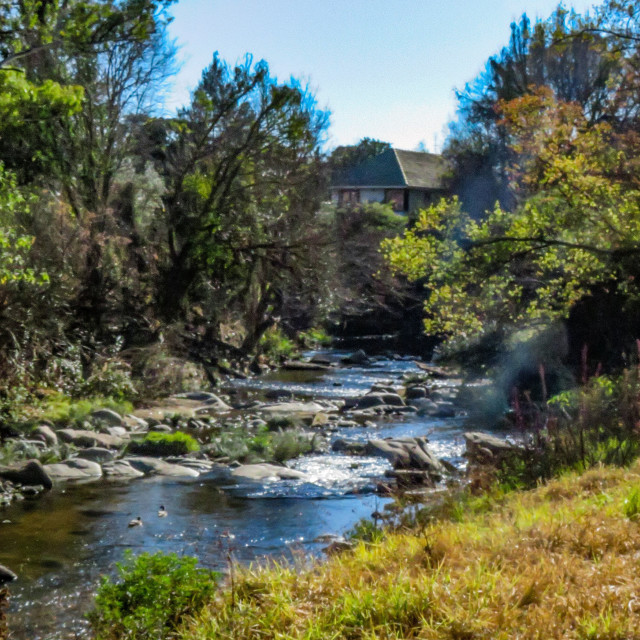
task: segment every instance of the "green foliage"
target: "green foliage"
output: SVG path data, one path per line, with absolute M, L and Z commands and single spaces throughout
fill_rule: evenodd
M 47 396 L 43 403 L 34 410 L 35 419 L 48 420 L 57 425 L 78 425 L 85 421 L 93 411 L 104 408 L 110 409 L 122 415 L 133 412 L 133 406 L 130 402 L 111 398 L 98 397 L 79 399 L 74 399 L 64 395 L 57 394 Z
M 295 342 L 286 336 L 279 327 L 273 326 L 266 331 L 259 340 L 258 346 L 261 352 L 267 357 L 275 360 L 288 358 L 292 356 L 296 353 L 297 349 Z
M 347 534 L 348 539 L 354 541 L 360 541 L 377 544 L 382 542 L 385 537 L 385 531 L 383 526 L 378 521 L 365 518 L 358 521 Z
M 624 514 L 628 519 L 637 519 L 640 512 L 640 489 L 637 487 L 633 487 L 629 492 L 623 504 Z
M 104 577 L 98 591 L 95 609 L 88 615 L 97 640 L 135 639 L 140 640 L 162 640 L 173 637 L 178 626 L 189 616 L 195 615 L 209 602 L 215 591 L 219 574 L 197 566 L 197 558 L 181 557 L 174 554 L 142 554 L 134 558 L 131 551 L 127 551 L 124 563 L 118 563 L 118 582 L 112 582 L 110 578 Z
M 170 433 L 150 432 L 140 441 L 131 441 L 128 446 L 128 451 L 133 454 L 160 457 L 177 456 L 200 450 L 200 446 L 193 436 L 180 432 Z
M 600 465 L 629 466 L 640 454 L 640 437 L 637 426 L 640 415 L 640 371 L 636 367 L 624 370 L 618 377 L 601 376 L 592 378 L 580 388 L 556 395 L 546 403 L 519 400 L 514 416 L 516 427 L 528 435 L 529 441 L 520 454 L 508 457 L 502 462 L 498 475 L 498 481 L 513 488 L 532 487 L 541 480 L 546 480 L 570 470 L 584 470 Z
M 304 348 L 310 348 L 329 347 L 332 343 L 332 337 L 323 329 L 319 327 L 317 328 L 312 328 L 306 331 L 300 332 L 297 337 L 298 340 Z

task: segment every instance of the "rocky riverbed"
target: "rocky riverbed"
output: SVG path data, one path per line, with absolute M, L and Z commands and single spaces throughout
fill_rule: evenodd
M 12 614 L 18 628 L 32 637 L 62 637 L 83 627 L 82 618 L 99 574 L 109 570 L 125 549 L 192 552 L 211 566 L 224 566 L 229 547 L 240 561 L 285 552 L 294 545 L 306 552 L 319 552 L 331 537 L 343 535 L 357 520 L 384 505 L 388 493 L 397 489 L 427 491 L 464 470 L 464 403 L 460 403 L 462 381 L 455 373 L 397 358 L 370 358 L 361 352 L 349 354 L 329 353 L 311 355 L 303 361 L 287 363 L 281 372 L 232 383 L 215 392 L 202 391 L 171 397 L 123 416 L 106 409 L 93 412 L 82 425 L 39 424 L 32 432 L 11 442 L 15 450 L 34 454 L 18 464 L 0 468 L 0 563 L 6 563 L 21 576 L 13 586 Z M 135 446 L 150 433 L 176 434 L 187 433 L 199 443 L 199 450 L 179 455 L 160 456 L 135 453 Z M 247 449 L 246 438 L 260 441 L 272 432 L 286 439 L 295 430 L 296 443 L 306 439 L 313 444 L 311 453 L 276 464 L 272 450 Z M 480 435 L 472 443 L 476 455 L 495 455 Z M 35 625 L 30 617 L 35 606 L 51 615 L 39 615 Z M 132 531 L 126 523 L 139 516 L 143 525 Z M 74 594 L 78 597 L 78 608 L 62 604 Z M 165 507 L 170 517 L 157 519 L 158 506 Z

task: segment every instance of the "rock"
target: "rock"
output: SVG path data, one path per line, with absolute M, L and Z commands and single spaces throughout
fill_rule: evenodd
M 273 479 L 306 479 L 306 474 L 302 472 L 285 467 L 281 467 L 266 463 L 258 463 L 254 464 L 242 465 L 232 470 L 231 476 L 237 478 L 241 478 L 254 481 L 263 481 Z
M 281 368 L 285 370 L 318 371 L 325 371 L 330 368 L 327 365 L 316 362 L 304 361 L 285 361 Z
M 91 419 L 95 422 L 99 422 L 107 424 L 111 426 L 122 426 L 123 422 L 122 416 L 121 416 L 116 412 L 109 409 L 104 408 L 96 410 L 91 413 Z
M 367 444 L 363 442 L 352 441 L 340 438 L 337 438 L 332 445 L 332 450 L 335 452 L 342 452 L 348 455 L 366 455 L 367 449 Z
M 145 474 L 132 466 L 127 460 L 118 460 L 106 463 L 102 467 L 103 473 L 105 477 L 112 480 L 125 479 L 130 479 L 143 477 Z
M 426 437 L 419 437 L 411 438 L 403 438 L 368 441 L 367 453 L 384 457 L 389 460 L 395 469 L 416 469 L 428 471 L 433 477 L 440 477 L 445 474 L 446 470 L 442 464 L 428 448 L 428 441 Z
M 218 396 L 210 392 L 200 391 L 194 391 L 178 394 L 174 397 L 180 398 L 184 398 L 189 400 L 193 400 L 202 403 L 207 403 L 210 401 L 215 403 L 219 400 Z
M 33 436 L 39 438 L 45 442 L 47 446 L 52 447 L 58 445 L 58 438 L 56 434 L 50 426 L 42 424 L 35 428 L 32 433 Z
M 154 475 L 180 477 L 198 477 L 200 474 L 195 470 L 181 464 L 176 464 L 170 463 L 158 458 L 137 456 L 122 459 L 127 462 L 134 468 L 146 475 Z
M 401 407 L 405 406 L 403 399 L 396 393 L 369 393 L 359 398 L 355 406 L 356 410 L 368 409 L 371 408 L 385 406 Z
M 324 553 L 328 555 L 333 555 L 347 551 L 352 549 L 356 547 L 353 542 L 342 540 L 335 540 L 323 549 Z
M 217 396 L 210 394 L 212 397 L 203 402 L 203 406 L 195 409 L 195 415 L 203 415 L 212 413 L 225 412 L 231 411 L 232 407 L 225 402 Z
M 12 581 L 16 580 L 18 576 L 8 568 L 0 564 L 0 586 Z
M 345 357 L 341 358 L 340 362 L 343 364 L 352 365 L 369 365 L 371 361 L 364 351 L 361 349 Z
M 442 418 L 446 418 L 455 417 L 456 413 L 455 405 L 451 402 L 447 401 L 442 401 L 440 402 L 436 402 L 436 410 L 432 417 Z
M 91 447 L 81 451 L 78 457 L 82 459 L 100 463 L 112 461 L 115 457 L 116 453 L 112 450 L 100 447 Z
M 39 461 L 35 460 L 31 460 L 12 467 L 0 467 L 0 477 L 13 483 L 24 485 L 41 485 L 47 489 L 51 489 L 53 485 L 52 480 L 48 473 Z
M 393 386 L 385 384 L 379 383 L 381 384 L 374 384 L 371 388 L 370 393 L 382 393 L 397 394 L 396 390 Z
M 385 471 L 385 477 L 395 479 L 399 487 L 403 487 L 426 486 L 433 487 L 434 485 L 432 474 L 428 471 L 417 469 L 395 469 Z
M 157 424 L 150 427 L 149 426 L 149 431 L 151 432 L 168 433 L 172 433 L 173 431 L 172 427 L 169 426 L 165 424 Z
M 431 378 L 438 379 L 445 379 L 453 377 L 454 373 L 442 367 L 417 361 L 414 361 L 414 363 L 418 368 L 427 373 Z
M 426 398 L 428 395 L 427 388 L 420 386 L 411 386 L 406 389 L 405 396 L 407 400 L 422 398 Z
M 326 425 L 329 421 L 329 416 L 325 413 L 321 412 L 314 415 L 311 424 L 312 427 L 320 427 Z
M 71 480 L 81 480 L 98 478 L 102 476 L 102 468 L 98 463 L 80 458 L 74 458 L 61 463 L 49 464 L 44 466 L 45 471 L 54 479 L 60 481 Z
M 433 401 L 427 398 L 416 398 L 410 400 L 410 405 L 416 409 L 419 416 L 433 416 L 437 413 L 438 409 L 437 404 Z
M 333 364 L 331 359 L 327 355 L 317 354 L 310 359 L 310 362 L 322 365 L 329 367 Z
M 130 431 L 139 432 L 147 431 L 149 427 L 147 421 L 132 414 L 127 414 L 123 419 L 124 424 Z
M 264 392 L 265 399 L 272 400 L 277 400 L 282 399 L 291 400 L 294 396 L 292 392 L 288 390 L 282 389 L 271 389 Z
M 129 440 L 122 437 L 85 430 L 65 429 L 58 430 L 58 438 L 64 442 L 70 443 L 80 448 L 99 447 L 116 449 L 121 447 Z
M 208 460 L 200 459 L 196 459 L 179 456 L 165 458 L 165 462 L 166 462 L 183 466 L 194 470 L 199 473 L 206 473 L 210 471 L 215 467 L 214 463 Z
M 324 413 L 332 411 L 336 413 L 337 409 L 336 405 L 326 404 L 320 404 L 317 402 L 283 402 L 263 405 L 257 409 L 262 413 L 273 415 L 306 414 L 312 416 L 318 413 Z
M 467 432 L 463 434 L 466 445 L 465 455 L 471 463 L 485 464 L 497 462 L 512 454 L 518 452 L 521 448 L 504 440 L 498 438 L 492 435 L 480 432 Z

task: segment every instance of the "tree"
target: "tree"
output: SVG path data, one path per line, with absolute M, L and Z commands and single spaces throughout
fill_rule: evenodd
M 534 93 L 538 87 L 548 87 L 559 101 L 578 103 L 591 124 L 608 119 L 612 109 L 611 81 L 620 62 L 609 50 L 609 44 L 601 35 L 584 33 L 584 21 L 578 16 L 559 7 L 548 20 L 532 25 L 525 14 L 519 23 L 512 23 L 509 45 L 488 61 L 484 72 L 457 94 L 459 105 L 458 120 L 451 125 L 451 133 L 444 152 L 454 167 L 453 189 L 461 198 L 466 209 L 475 217 L 479 217 L 497 201 L 506 208 L 514 206 L 507 170 L 514 157 L 507 131 L 502 123 L 498 107 L 500 103 Z
M 472 220 L 461 208 L 459 201 L 445 201 L 421 213 L 417 225 L 399 238 L 385 242 L 384 251 L 392 267 L 413 279 L 425 277 L 428 289 L 426 330 L 456 339 L 471 340 L 495 331 L 500 333 L 527 328 L 539 328 L 568 317 L 578 303 L 597 295 L 616 296 L 628 310 L 640 300 L 640 191 L 637 178 L 637 137 L 617 135 L 608 123 L 593 125 L 579 105 L 559 102 L 548 89 L 501 104 L 500 113 L 520 162 L 510 172 L 523 201 L 512 213 L 497 206 L 481 221 Z
M 326 125 L 326 114 L 316 108 L 314 98 L 294 81 L 282 85 L 270 76 L 265 61 L 254 64 L 250 56 L 232 70 L 215 55 L 211 66 L 206 69 L 189 107 L 182 110 L 167 132 L 160 170 L 168 186 L 163 198 L 167 233 L 166 258 L 159 285 L 159 307 L 165 319 L 174 320 L 184 312 L 186 304 L 205 305 L 209 324 L 215 328 L 230 305 L 242 303 L 246 334 L 243 349 L 250 350 L 263 332 L 281 312 L 287 283 L 313 279 L 314 263 L 318 264 L 317 215 L 323 192 L 318 146 Z

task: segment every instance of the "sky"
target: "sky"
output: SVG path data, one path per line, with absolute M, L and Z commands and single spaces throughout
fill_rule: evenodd
M 383 140 L 400 149 L 423 149 L 439 153 L 447 134 L 447 123 L 455 117 L 455 89 L 461 89 L 482 71 L 488 58 L 508 43 L 511 23 L 525 12 L 531 19 L 548 17 L 558 4 L 558 0 L 181 0 L 171 8 L 174 18 L 169 30 L 178 45 L 181 68 L 169 98 L 169 108 L 174 109 L 186 103 L 215 52 L 232 65 L 249 53 L 257 60 L 266 59 L 272 74 L 283 82 L 294 76 L 312 89 L 320 108 L 331 111 L 327 148 L 357 143 L 363 136 Z M 577 0 L 564 4 L 582 14 L 592 7 L 594 1 Z

